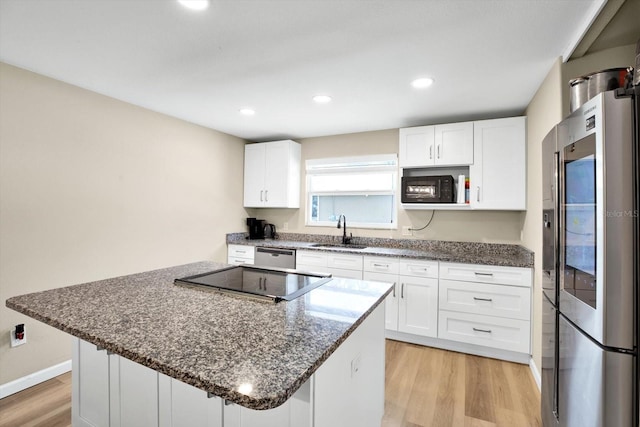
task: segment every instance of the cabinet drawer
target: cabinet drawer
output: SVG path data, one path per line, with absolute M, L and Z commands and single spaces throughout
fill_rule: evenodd
M 302 251 L 298 250 L 296 253 L 296 266 L 300 265 L 311 266 L 323 267 L 327 267 L 327 256 L 325 253 L 313 251 Z
M 438 278 L 438 261 L 431 261 L 409 260 L 401 260 L 399 264 L 399 273 L 400 275 Z
M 499 317 L 518 319 L 528 321 L 530 320 L 530 303 L 531 297 L 529 288 L 457 281 L 441 279 L 439 283 L 439 309 L 487 315 Z
M 445 339 L 523 353 L 530 353 L 530 322 L 526 321 L 474 314 L 453 312 L 443 310 L 439 311 L 438 329 L 438 338 Z
M 395 258 L 379 257 L 374 257 L 364 256 L 364 271 L 380 273 L 393 274 L 398 274 L 399 270 L 399 259 Z
M 488 283 L 501 284 L 526 287 L 531 287 L 531 269 L 527 268 L 478 265 L 440 262 L 440 278 L 443 279 Z
M 345 269 L 331 268 L 327 268 L 327 272 L 331 274 L 335 278 L 344 278 L 362 280 L 362 271 L 360 270 Z
M 227 263 L 233 265 L 243 265 L 241 264 L 253 265 L 255 260 L 248 258 L 235 257 L 229 256 L 227 260 Z
M 363 257 L 359 255 L 352 255 L 344 254 L 346 255 L 334 254 L 332 253 L 327 256 L 327 266 L 331 268 L 352 270 L 356 270 L 362 272 L 363 266 Z
M 255 248 L 252 246 L 237 245 L 230 244 L 228 247 L 228 258 L 248 258 L 253 260 L 254 256 L 254 252 Z

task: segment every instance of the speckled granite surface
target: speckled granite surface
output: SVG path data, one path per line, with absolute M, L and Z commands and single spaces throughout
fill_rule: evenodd
M 290 302 L 272 303 L 218 293 L 191 289 L 173 285 L 173 279 L 218 269 L 228 265 L 219 263 L 201 262 L 14 297 L 5 301 L 8 307 L 167 375 L 251 409 L 269 409 L 284 403 L 382 301 L 391 289 L 391 284 L 337 278 Z M 252 389 L 247 395 L 238 391 L 242 384 L 251 384 Z
M 351 244 L 366 246 L 365 250 L 351 250 L 347 248 L 316 248 L 311 246 L 318 243 L 331 244 L 341 244 L 341 237 L 337 236 L 290 233 L 278 233 L 277 239 L 247 240 L 247 233 L 232 233 L 227 235 L 227 243 L 244 245 L 273 247 L 278 248 L 289 248 L 335 252 L 346 252 L 374 256 L 402 257 L 409 258 L 474 264 L 534 268 L 534 253 L 519 245 L 466 242 L 436 241 L 413 239 L 394 239 L 354 237 Z

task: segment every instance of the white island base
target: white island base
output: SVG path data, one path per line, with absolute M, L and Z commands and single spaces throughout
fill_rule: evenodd
M 380 304 L 314 373 L 290 399 L 281 406 L 268 410 L 252 410 L 214 396 L 209 398 L 208 393 L 115 354 L 110 354 L 85 341 L 75 338 L 73 355 L 72 418 L 74 427 L 94 426 L 125 427 L 159 426 L 164 427 L 342 427 L 365 427 L 380 426 L 384 410 L 384 368 L 385 364 L 384 323 L 384 304 Z

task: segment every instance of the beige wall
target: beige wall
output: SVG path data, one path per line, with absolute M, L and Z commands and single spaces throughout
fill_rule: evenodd
M 246 213 L 242 206 L 243 140 L 153 112 L 4 64 L 0 64 L 0 311 L 0 385 L 71 358 L 71 343 L 68 335 L 6 308 L 4 301 L 11 296 L 204 259 L 222 261 L 226 259 L 225 233 L 243 230 Z M 9 347 L 9 331 L 17 323 L 25 323 L 28 343 L 13 349 Z
M 522 212 L 488 212 L 476 211 L 472 212 L 436 211 L 431 225 L 423 231 L 413 232 L 413 236 L 402 236 L 402 227 L 421 228 L 429 221 L 432 211 L 408 211 L 398 208 L 398 230 L 383 230 L 352 228 L 348 230 L 355 236 L 393 238 L 414 238 L 436 240 L 519 243 L 523 216 Z M 398 153 L 398 129 L 303 139 L 297 141 L 302 144 L 302 168 L 301 209 L 251 209 L 250 214 L 274 223 L 279 231 L 283 231 L 286 223 L 290 232 L 317 234 L 331 234 L 340 235 L 341 231 L 333 227 L 305 226 L 305 180 L 304 163 L 308 159 L 347 156 Z
M 526 113 L 528 119 L 527 140 L 527 203 L 528 209 L 524 220 L 522 245 L 535 252 L 533 307 L 533 358 L 537 368 L 541 369 L 541 326 L 542 322 L 541 289 L 541 282 L 542 228 L 541 224 L 542 216 L 542 173 L 541 142 L 550 130 L 563 118 L 562 109 L 562 63 L 559 57 L 554 63 L 545 79 L 527 108 Z
M 541 268 L 542 246 L 541 224 L 542 216 L 541 172 L 542 168 L 541 157 L 541 142 L 552 127 L 569 114 L 569 89 L 568 82 L 571 78 L 605 69 L 633 65 L 635 56 L 635 45 L 628 45 L 595 53 L 563 64 L 560 59 L 555 62 L 544 81 L 531 101 L 526 111 L 528 119 L 528 153 L 527 212 L 524 219 L 522 244 L 535 252 L 535 258 L 533 316 L 533 358 L 537 367 L 541 368 L 541 333 L 542 315 Z

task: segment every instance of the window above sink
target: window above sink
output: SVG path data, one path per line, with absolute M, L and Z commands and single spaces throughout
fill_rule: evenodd
M 396 191 L 398 175 L 397 156 L 393 154 L 366 156 L 306 160 L 307 204 L 306 226 L 334 226 L 341 213 L 349 218 L 349 228 L 397 229 L 397 208 Z

